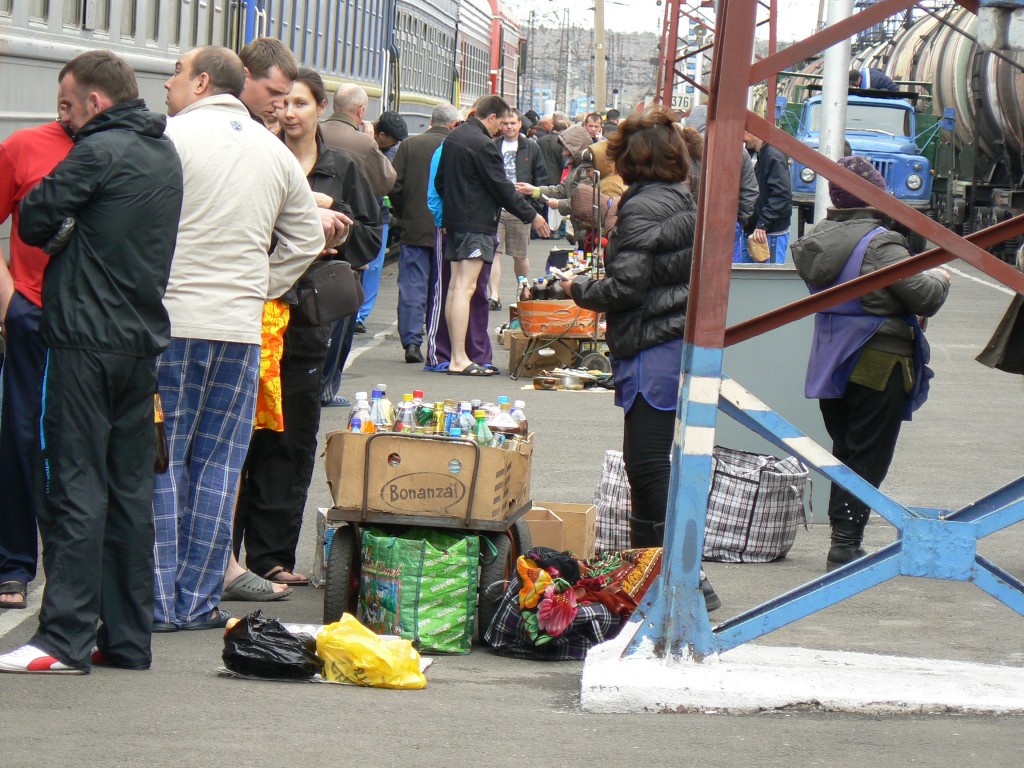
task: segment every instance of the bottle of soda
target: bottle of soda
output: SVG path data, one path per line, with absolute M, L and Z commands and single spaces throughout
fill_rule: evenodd
M 379 389 L 374 389 L 371 394 L 370 413 L 370 419 L 378 432 L 387 432 L 392 430 L 393 426 L 393 413 L 392 416 L 392 421 L 389 422 L 383 404 L 384 393 Z
M 525 402 L 522 400 L 516 400 L 510 414 L 515 419 L 519 426 L 519 434 L 524 437 L 529 436 L 528 421 L 525 412 Z
M 415 431 L 416 425 L 415 414 L 416 408 L 413 399 L 413 394 L 407 393 L 403 395 L 403 400 L 398 406 L 396 414 L 395 432 L 410 433 Z
M 473 438 L 480 446 L 487 447 L 491 445 L 493 438 L 493 434 L 487 425 L 486 420 L 486 414 L 483 410 L 479 410 L 474 413 L 475 421 L 472 433 Z
M 458 426 L 458 409 L 454 399 L 446 399 L 444 402 L 444 428 L 445 432 L 450 434 L 451 430 L 454 426 Z
M 518 301 L 529 301 L 531 298 L 531 293 L 529 281 L 527 277 L 521 275 L 518 282 Z
M 443 435 L 446 433 L 445 424 L 445 417 L 444 402 L 435 402 L 433 412 L 432 430 L 435 435 Z
M 356 392 L 356 402 L 355 406 L 352 410 L 349 423 L 349 431 L 355 432 L 372 433 L 376 432 L 376 426 L 371 417 L 369 404 L 366 392 Z
M 537 300 L 544 300 L 548 298 L 548 290 L 543 278 L 537 277 L 531 292 L 532 299 Z

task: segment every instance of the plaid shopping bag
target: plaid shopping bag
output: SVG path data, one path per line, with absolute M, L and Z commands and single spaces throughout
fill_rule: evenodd
M 792 457 L 781 459 L 771 455 L 757 454 L 716 446 L 713 455 L 713 471 L 705 529 L 703 559 L 724 562 L 767 562 L 785 557 L 793 545 L 800 522 L 808 523 L 804 501 L 809 471 L 800 461 Z
M 616 552 L 630 548 L 630 539 L 629 518 L 631 510 L 630 488 L 621 451 L 607 450 L 605 456 L 601 481 L 596 491 L 594 501 L 597 516 L 595 552 L 599 554 L 603 552 Z

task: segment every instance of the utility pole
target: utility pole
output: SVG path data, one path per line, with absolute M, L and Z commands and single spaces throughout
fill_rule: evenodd
M 600 113 L 604 112 L 606 104 L 606 96 L 607 86 L 606 82 L 607 68 L 605 22 L 605 0 L 595 0 L 594 15 L 594 51 L 595 61 L 594 100 L 594 111 Z
M 841 42 L 826 50 L 824 56 L 822 101 L 821 99 L 820 140 L 819 151 L 831 160 L 838 160 L 843 154 L 844 145 L 851 50 L 850 38 L 846 38 Z M 815 223 L 825 218 L 830 202 L 827 179 L 819 175 L 817 179 L 814 217 Z M 853 15 L 853 0 L 828 0 L 828 27 Z

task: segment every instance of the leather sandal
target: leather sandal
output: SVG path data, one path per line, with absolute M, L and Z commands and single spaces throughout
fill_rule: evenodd
M 26 608 L 26 602 L 27 586 L 22 582 L 15 580 L 10 580 L 0 583 L 0 595 L 13 595 L 20 596 L 20 600 L 8 601 L 0 601 L 0 609 L 22 609 Z

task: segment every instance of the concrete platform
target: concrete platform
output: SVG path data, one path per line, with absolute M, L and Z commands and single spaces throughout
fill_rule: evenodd
M 617 638 L 592 649 L 583 670 L 581 703 L 584 710 L 594 713 L 642 713 L 659 712 L 750 713 L 770 710 L 807 709 L 868 714 L 1017 714 L 1024 713 L 1024 668 L 802 648 L 746 645 L 699 663 L 667 661 L 654 657 L 649 643 L 631 658 L 621 659 L 621 654 L 632 632 L 628 629 Z

